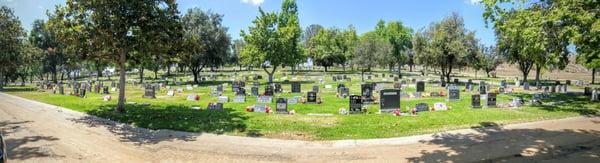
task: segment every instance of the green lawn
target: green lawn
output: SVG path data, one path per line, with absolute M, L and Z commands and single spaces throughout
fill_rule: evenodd
M 485 109 L 470 109 L 471 92 L 461 92 L 461 101 L 447 102 L 445 97 L 431 98 L 401 99 L 401 108 L 405 113 L 409 106 L 413 107 L 418 103 L 428 103 L 430 107 L 437 102 L 445 102 L 452 110 L 445 111 L 420 113 L 416 116 L 407 116 L 399 117 L 386 114 L 377 114 L 379 105 L 370 105 L 368 114 L 352 115 L 337 115 L 338 108 L 348 108 L 348 99 L 335 98 L 335 88 L 338 82 L 333 82 L 330 75 L 323 74 L 324 84 L 315 83 L 320 77 L 313 78 L 310 74 L 319 74 L 313 72 L 308 75 L 299 75 L 295 78 L 304 81 L 302 86 L 303 92 L 311 89 L 313 85 L 320 85 L 320 96 L 324 99 L 324 104 L 297 104 L 288 106 L 291 110 L 295 110 L 296 115 L 288 115 L 245 112 L 246 107 L 255 104 L 257 98 L 248 96 L 246 103 L 225 103 L 225 111 L 191 110 L 192 106 L 206 107 L 209 102 L 216 102 L 216 97 L 209 97 L 210 85 L 232 82 L 224 76 L 235 76 L 231 73 L 224 73 L 217 79 L 224 81 L 208 82 L 203 83 L 192 91 L 187 91 L 183 84 L 184 93 L 171 97 L 166 96 L 166 89 L 161 89 L 157 94 L 157 99 L 146 99 L 142 98 L 143 91 L 139 86 L 127 85 L 126 95 L 128 102 L 149 103 L 149 108 L 138 105 L 127 105 L 127 113 L 121 114 L 115 113 L 112 109 L 116 104 L 117 92 L 110 92 L 114 100 L 107 102 L 102 101 L 103 94 L 88 93 L 86 98 L 40 92 L 20 87 L 7 87 L 5 92 L 15 95 L 126 123 L 141 127 L 152 129 L 169 129 L 194 132 L 205 132 L 221 134 L 253 136 L 287 139 L 324 140 L 381 138 L 404 136 L 428 133 L 477 126 L 482 122 L 492 122 L 501 124 L 561 118 L 583 115 L 598 115 L 600 110 L 598 103 L 591 103 L 586 96 L 569 96 L 562 94 L 556 94 L 545 100 L 545 105 L 538 107 L 527 106 L 516 109 L 505 109 L 499 108 Z M 532 96 L 522 93 L 502 94 L 498 96 L 498 104 L 508 103 L 515 95 L 529 100 Z M 360 94 L 360 77 L 354 74 L 352 82 L 343 82 L 348 87 L 349 85 L 352 94 Z M 305 93 L 280 93 L 275 97 L 305 96 Z M 197 94 L 201 96 L 200 101 L 186 101 L 187 94 Z M 232 100 L 234 96 L 229 85 L 224 87 L 225 93 Z M 426 92 L 443 90 L 444 89 L 427 84 Z M 263 74 L 260 91 L 264 91 L 267 76 Z M 329 113 L 333 116 L 322 116 L 308 115 L 312 113 Z M 290 92 L 290 84 L 282 84 L 284 92 Z M 275 78 L 281 83 L 282 76 L 279 72 Z M 415 87 L 409 87 L 404 91 L 415 92 Z M 324 89 L 327 84 L 332 85 L 333 89 Z M 247 88 L 252 85 L 252 81 L 246 81 Z M 392 87 L 391 78 L 388 78 L 387 84 Z M 483 79 L 496 82 L 501 79 Z M 374 81 L 381 82 L 380 78 L 376 77 Z M 251 76 L 249 72 L 239 73 Z M 288 74 L 288 80 L 292 80 L 292 76 Z M 404 79 L 415 77 L 409 75 Z M 572 86 L 570 90 L 579 89 Z M 134 81 L 136 75 L 131 75 Z M 244 79 L 238 75 L 237 79 Z M 269 105 L 274 108 L 274 103 Z M 183 80 L 189 80 L 188 76 Z M 484 99 L 481 105 L 485 105 Z M 65 92 L 71 91 L 66 88 Z

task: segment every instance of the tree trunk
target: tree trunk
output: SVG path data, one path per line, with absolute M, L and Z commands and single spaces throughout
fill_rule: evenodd
M 139 73 L 140 77 L 139 83 L 142 84 L 144 81 L 144 67 L 142 66 L 140 66 L 140 71 L 139 69 L 140 75 Z
M 167 64 L 167 72 L 166 76 L 171 76 L 171 70 L 170 72 L 171 68 L 171 64 Z
M 402 77 L 401 70 L 402 65 L 400 64 L 398 64 L 398 76 L 401 80 Z
M 539 64 L 536 64 L 536 80 L 535 78 L 536 82 L 536 87 L 539 87 L 540 85 L 540 81 L 541 67 L 543 67 Z
M 157 80 L 158 79 L 157 75 L 158 71 L 158 68 L 155 68 L 154 71 L 154 79 Z
M 269 80 L 268 81 L 270 85 L 273 81 L 273 77 L 275 70 L 276 72 L 277 67 L 275 66 L 273 66 L 272 70 L 270 73 L 266 67 L 263 67 L 264 70 L 268 75 Z
M 596 68 L 593 68 L 592 71 L 592 80 L 591 84 L 595 84 L 595 80 Z
M 126 53 L 128 52 L 121 52 L 118 63 L 120 76 L 119 77 L 119 95 L 116 109 L 114 110 L 119 113 L 124 113 L 125 111 L 125 91 L 126 71 L 125 65 L 126 61 Z
M 343 71 L 345 74 L 346 70 L 346 64 L 342 64 Z
M 324 66 L 325 72 L 328 72 L 328 66 Z
M 364 72 L 366 71 L 362 70 L 361 71 L 361 81 L 364 82 Z

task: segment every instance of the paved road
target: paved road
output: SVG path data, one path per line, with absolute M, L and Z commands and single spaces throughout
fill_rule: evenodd
M 568 161 L 583 162 L 600 162 L 600 118 L 579 117 L 566 119 L 500 126 L 491 123 L 483 124 L 490 127 L 452 131 L 435 134 L 398 138 L 367 140 L 351 140 L 318 142 L 279 140 L 167 131 L 163 130 L 155 131 L 131 127 L 57 107 L 0 93 L 0 130 L 6 137 L 10 162 L 293 162 L 425 162 L 526 162 L 537 161 L 564 162 Z

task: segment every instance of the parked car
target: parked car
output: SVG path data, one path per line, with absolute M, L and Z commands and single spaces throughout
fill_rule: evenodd
M 5 163 L 7 158 L 6 147 L 5 142 L 1 134 L 0 135 L 0 163 Z

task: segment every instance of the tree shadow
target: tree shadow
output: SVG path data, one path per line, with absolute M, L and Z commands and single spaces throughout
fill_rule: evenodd
M 248 118 L 241 113 L 228 108 L 221 111 L 205 110 L 196 110 L 192 109 L 188 106 L 173 106 L 159 107 L 128 106 L 126 113 L 116 113 L 113 106 L 103 106 L 87 112 L 88 116 L 71 120 L 78 123 L 84 123 L 91 127 L 105 127 L 112 133 L 120 137 L 121 141 L 126 142 L 132 142 L 138 144 L 155 144 L 164 141 L 180 140 L 187 141 L 193 141 L 195 138 L 203 133 L 221 134 L 229 132 L 245 132 L 247 127 L 246 122 Z
M 7 121 L 3 121 L 1 122 L 0 123 L 0 133 L 4 135 L 7 135 L 18 132 L 22 128 L 21 125 L 28 123 L 34 122 L 32 121 L 23 121 L 15 122 Z
M 542 105 L 536 107 L 543 110 L 550 111 L 571 112 L 575 112 L 581 115 L 586 116 L 600 116 L 600 105 L 597 104 L 593 105 L 589 105 L 595 103 L 589 99 L 588 96 L 585 96 L 581 93 L 570 92 L 565 94 L 563 93 L 555 93 L 551 94 L 549 98 L 542 99 L 543 103 Z M 532 94 L 522 93 L 514 93 L 510 96 L 519 97 L 526 101 L 532 100 L 533 96 Z
M 590 130 L 572 130 L 552 131 L 541 129 L 504 129 L 502 126 L 492 122 L 482 122 L 481 126 L 472 128 L 477 132 L 473 133 L 457 134 L 443 133 L 434 135 L 434 139 L 429 141 L 421 141 L 421 143 L 431 145 L 441 146 L 441 150 L 421 150 L 421 157 L 406 158 L 410 162 L 533 162 L 547 160 L 559 159 L 571 156 L 583 162 L 596 162 L 600 161 L 596 154 L 593 150 L 597 151 L 600 147 L 600 131 Z M 564 139 L 573 139 L 570 141 Z
M 14 138 L 9 138 L 3 137 L 6 144 L 6 147 L 9 160 L 26 160 L 31 158 L 44 157 L 57 156 L 51 153 L 50 153 L 42 146 L 27 146 L 28 143 L 32 143 L 48 141 L 56 141 L 60 139 L 50 136 L 24 136 L 26 137 Z M 31 123 L 33 121 L 20 121 L 16 122 L 6 121 L 2 121 L 0 124 L 0 132 L 5 136 L 13 134 L 19 132 L 22 128 L 21 126 L 27 123 Z

